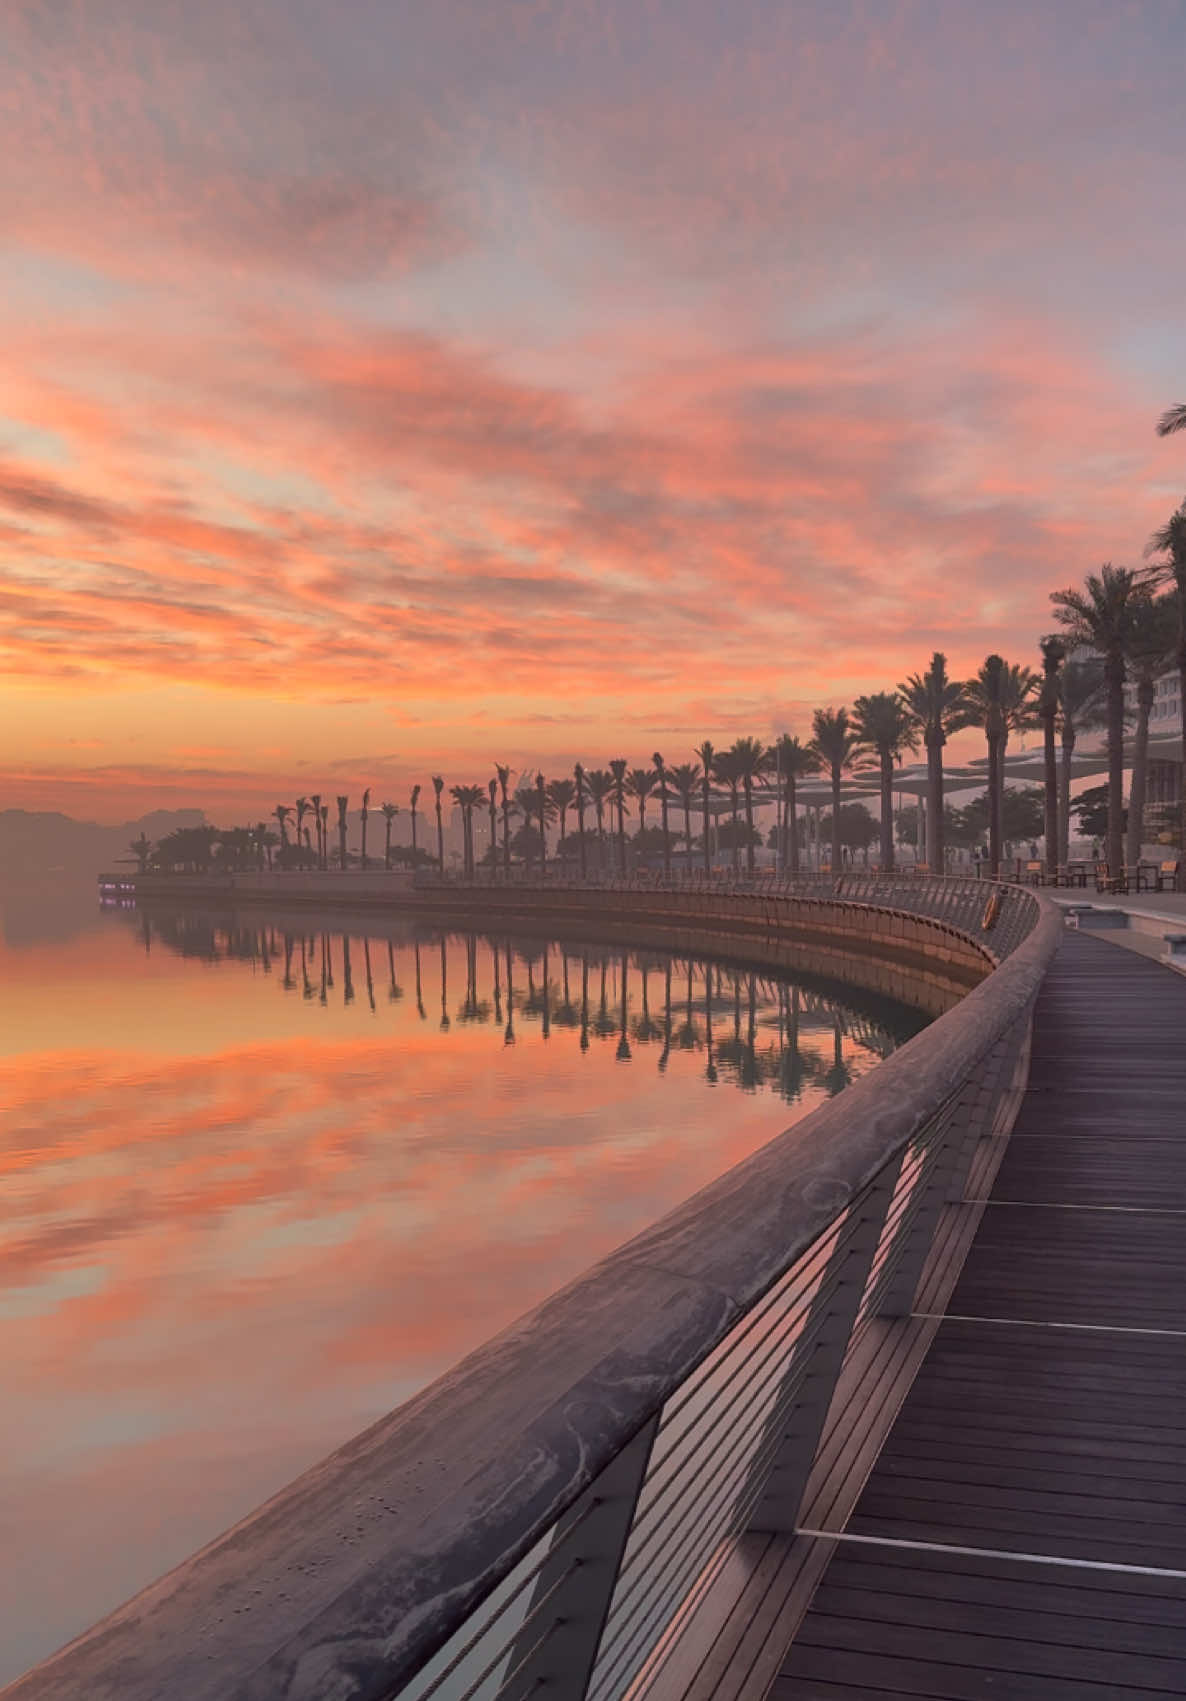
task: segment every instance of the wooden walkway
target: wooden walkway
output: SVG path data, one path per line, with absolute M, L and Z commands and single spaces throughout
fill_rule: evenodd
M 772 1701 L 989 1701 L 1144 1701 L 1186 1694 L 1186 978 L 1103 940 L 1071 933 L 1056 958 L 1036 1008 L 1030 1088 L 951 1304 L 771 1691 Z

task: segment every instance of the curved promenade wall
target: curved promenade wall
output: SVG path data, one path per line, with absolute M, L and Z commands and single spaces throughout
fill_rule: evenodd
M 941 891 L 916 890 L 918 904 L 946 915 L 911 913 L 906 896 L 853 913 L 854 900 L 760 899 L 703 918 L 737 938 L 783 926 L 843 944 L 861 922 L 882 949 L 938 959 L 974 984 L 958 1003 L 866 1076 L 573 1282 L 5 1693 L 14 1701 L 150 1701 L 388 1701 L 456 1634 L 510 1572 L 629 1450 L 708 1358 L 735 1341 L 758 1306 L 835 1238 L 858 1232 L 877 1198 L 927 1203 L 918 1179 L 964 1113 L 996 1138 L 1012 1124 L 1033 1004 L 1062 927 L 1058 911 L 1039 896 L 1003 888 L 994 926 L 975 928 L 989 892 L 959 893 L 957 883 L 930 883 Z M 622 920 L 687 924 L 666 893 L 642 896 Z M 894 1231 L 908 1249 L 911 1218 L 903 1210 Z M 998 927 L 999 967 L 992 968 L 988 939 Z M 552 905 L 532 893 L 535 914 Z M 916 1164 L 904 1193 L 907 1154 Z M 965 928 L 949 919 L 962 903 Z

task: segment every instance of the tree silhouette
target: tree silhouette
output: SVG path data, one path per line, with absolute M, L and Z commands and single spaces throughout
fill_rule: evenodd
M 508 789 L 510 777 L 510 770 L 508 766 L 497 764 L 496 769 L 497 780 L 500 788 L 503 823 L 503 859 L 504 873 L 509 876 L 510 864 L 510 803 Z
M 369 809 L 370 788 L 366 788 L 363 793 L 360 812 L 361 826 L 361 866 L 365 871 L 368 865 L 367 848 L 368 817 Z
M 568 810 L 573 807 L 576 800 L 576 791 L 573 780 L 563 777 L 549 782 L 546 789 L 547 801 L 559 822 L 559 842 L 562 847 L 566 832 L 566 820 Z
M 1066 646 L 1059 636 L 1048 636 L 1041 641 L 1043 672 L 1038 711 L 1043 728 L 1045 805 L 1044 814 L 1046 877 L 1048 883 L 1054 884 L 1058 873 L 1060 853 L 1059 840 L 1058 780 L 1056 750 L 1056 725 L 1059 697 L 1058 671 L 1065 658 Z
M 617 815 L 617 831 L 619 850 L 619 875 L 624 877 L 626 872 L 625 810 L 626 779 L 628 764 L 626 759 L 618 758 L 610 761 L 609 766 L 612 782 L 612 793 Z
M 285 804 L 281 804 L 276 806 L 272 813 L 278 823 L 280 832 L 280 844 L 282 851 L 288 847 L 287 831 L 287 821 L 292 812 L 291 806 Z
M 385 820 L 385 839 L 384 864 L 386 871 L 391 869 L 391 836 L 393 820 L 398 813 L 398 806 L 391 802 L 385 800 L 380 807 Z
M 661 827 L 663 838 L 664 875 L 667 880 L 671 877 L 671 851 L 668 812 L 668 777 L 662 754 L 656 751 L 652 756 L 652 762 L 657 773 L 661 815 Z
M 842 706 L 839 710 L 817 709 L 813 716 L 813 741 L 822 762 L 829 770 L 832 790 L 832 838 L 831 871 L 834 880 L 841 873 L 841 785 L 843 772 L 849 765 L 859 742 L 857 735 L 850 724 L 847 709 Z
M 1108 807 L 1107 862 L 1114 877 L 1123 865 L 1123 836 L 1122 831 L 1123 783 L 1124 691 L 1127 655 L 1131 644 L 1139 592 L 1134 572 L 1105 563 L 1098 574 L 1087 575 L 1083 589 L 1068 589 L 1050 593 L 1057 620 L 1068 630 L 1071 642 L 1090 645 L 1102 658 L 1105 684 L 1108 763 Z
M 315 829 L 317 834 L 317 862 L 320 869 L 325 870 L 326 862 L 323 837 L 323 820 L 321 794 L 312 794 L 310 800 Z
M 727 754 L 734 766 L 744 794 L 747 826 L 749 830 L 746 849 L 747 855 L 747 872 L 752 875 L 755 869 L 754 841 L 755 835 L 753 812 L 753 787 L 764 775 L 768 769 L 769 753 L 759 741 L 750 737 L 740 737 L 734 743 Z
M 1156 680 L 1174 659 L 1179 618 L 1177 593 L 1155 598 L 1148 595 L 1139 597 L 1134 608 L 1134 623 L 1127 660 L 1136 687 L 1135 694 L 1137 710 L 1128 814 L 1126 864 L 1135 868 L 1139 863 L 1144 834 L 1144 820 L 1147 785 L 1149 726 L 1156 694 Z
M 1161 557 L 1151 564 L 1152 581 L 1156 584 L 1172 583 L 1177 593 L 1179 618 L 1176 655 L 1178 675 L 1181 724 L 1186 731 L 1186 503 L 1150 536 L 1145 555 Z M 1179 890 L 1186 889 L 1186 737 L 1179 780 L 1179 836 L 1180 857 Z M 1158 431 L 1163 435 L 1182 429 L 1186 408 L 1180 405 L 1164 415 Z
M 496 814 L 498 781 L 495 777 L 487 782 L 490 836 L 489 858 L 491 867 L 492 877 L 497 866 L 498 851 L 497 838 L 497 818 Z
M 671 782 L 683 808 L 686 861 L 687 867 L 691 868 L 693 845 L 691 823 L 691 814 L 697 790 L 701 780 L 701 771 L 698 763 L 683 763 L 673 769 L 670 774 Z
M 898 688 L 926 748 L 928 772 L 927 799 L 927 859 L 932 873 L 944 872 L 943 749 L 949 736 L 971 724 L 963 683 L 948 678 L 944 653 L 934 651 L 929 669 L 922 675 L 912 675 Z
M 574 767 L 574 792 L 577 820 L 579 867 L 580 878 L 584 881 L 587 877 L 587 861 L 585 829 L 586 775 L 582 764 L 577 762 Z
M 701 783 L 702 787 L 704 867 L 706 873 L 711 872 L 711 815 L 710 811 L 712 782 L 716 776 L 716 752 L 711 740 L 705 739 L 695 752 L 702 769 Z
M 918 742 L 916 726 L 898 692 L 883 692 L 858 697 L 854 704 L 852 727 L 860 749 L 871 752 L 877 759 L 880 778 L 881 800 L 880 860 L 883 871 L 891 872 L 894 868 L 893 795 L 893 770 L 904 754 L 916 750 Z
M 347 819 L 348 795 L 338 795 L 336 799 L 338 814 L 339 853 L 341 870 L 346 870 L 348 864 L 347 841 Z
M 438 850 L 438 862 L 439 872 L 443 877 L 444 869 L 443 820 L 442 820 L 441 797 L 444 786 L 444 779 L 440 776 L 432 776 L 432 783 L 435 795 L 435 808 L 437 828 Z
M 599 873 L 604 875 L 607 867 L 606 839 L 604 818 L 605 806 L 612 799 L 614 782 L 610 773 L 604 769 L 596 769 L 586 775 L 586 783 L 590 799 L 594 807 L 598 836 Z
M 418 802 L 421 792 L 421 785 L 417 784 L 412 787 L 410 796 L 411 839 L 413 867 L 416 863 L 418 846 L 417 835 Z

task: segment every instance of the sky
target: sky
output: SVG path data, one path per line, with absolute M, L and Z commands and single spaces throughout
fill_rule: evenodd
M 550 773 L 611 758 L 687 760 L 698 741 L 809 730 L 811 709 L 891 686 L 943 648 L 957 677 L 993 650 L 1035 664 L 1050 592 L 1108 561 L 1130 564 L 1186 490 L 1186 438 L 1154 435 L 1160 412 L 1186 397 L 1183 55 L 1186 0 L 432 0 L 103 0 L 3 0 L 0 35 L 0 791 L 4 804 L 117 822 L 156 807 L 200 806 L 225 823 L 314 791 L 404 799 L 414 781 L 485 782 L 497 761 Z

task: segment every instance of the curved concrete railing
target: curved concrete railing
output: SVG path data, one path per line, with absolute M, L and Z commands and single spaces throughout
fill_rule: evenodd
M 6 1692 L 12 1701 L 140 1701 L 167 1696 L 173 1701 L 380 1701 L 405 1692 L 410 1701 L 520 1701 L 542 1682 L 570 1701 L 610 1701 L 645 1688 L 718 1556 L 748 1528 L 793 1531 L 837 1380 L 878 1320 L 906 1315 L 935 1255 L 936 1227 L 981 1143 L 1012 1126 L 1033 1003 L 1062 925 L 1048 901 L 1015 888 L 996 891 L 1001 963 L 993 969 L 985 939 L 945 918 L 911 911 L 904 896 L 866 909 L 868 931 L 921 955 L 941 949 L 984 975 L 963 999 L 873 1071 L 596 1266 Z M 819 926 L 852 925 L 854 902 L 831 894 L 815 917 Z M 917 891 L 920 908 L 956 908 L 966 895 Z M 990 889 L 979 884 L 975 912 L 982 922 Z M 670 916 L 669 892 L 648 898 Z M 739 929 L 760 926 L 751 907 Z

